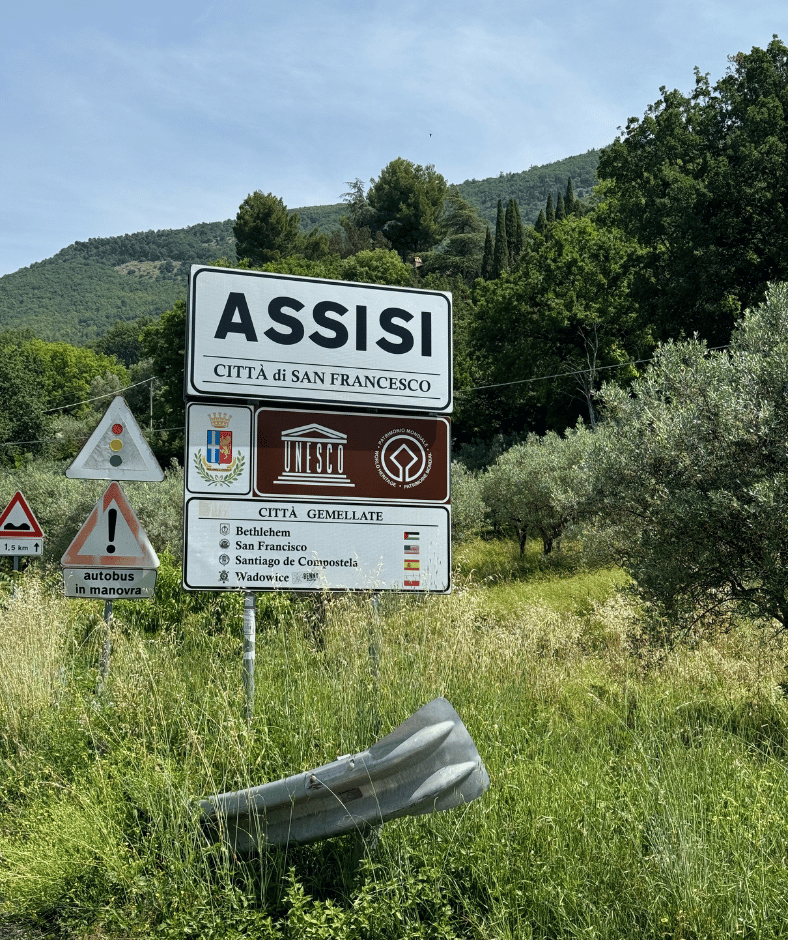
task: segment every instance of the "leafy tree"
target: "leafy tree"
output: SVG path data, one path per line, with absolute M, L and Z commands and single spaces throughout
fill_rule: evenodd
M 233 228 L 236 244 L 236 251 L 238 258 L 245 258 L 253 265 L 262 265 L 285 257 L 295 252 L 298 245 L 299 225 L 299 218 L 297 214 L 288 212 L 287 208 L 281 199 L 270 193 L 264 194 L 259 189 L 251 194 L 241 203 Z
M 403 258 L 418 252 L 427 251 L 440 241 L 445 231 L 444 222 L 444 204 L 447 192 L 447 185 L 444 178 L 432 165 L 422 166 L 398 157 L 384 168 L 377 180 L 372 180 L 366 199 L 374 214 L 371 227 L 373 231 L 381 231 Z
M 152 362 L 153 373 L 157 376 L 153 408 L 154 424 L 157 432 L 150 444 L 160 461 L 167 464 L 172 457 L 182 458 L 184 444 L 185 410 L 183 397 L 186 324 L 186 300 L 180 300 L 158 320 L 148 326 L 143 333 L 143 349 Z
M 342 280 L 365 283 L 392 285 L 408 287 L 415 286 L 417 280 L 413 267 L 403 262 L 396 251 L 382 249 L 375 249 L 357 253 L 341 262 L 337 269 L 337 277 Z
M 485 508 L 482 496 L 482 485 L 479 476 L 471 472 L 461 462 L 454 460 L 451 464 L 451 482 L 452 500 L 451 527 L 452 541 L 457 542 L 477 536 L 484 522 Z
M 568 177 L 566 191 L 564 198 L 564 203 L 566 214 L 574 214 L 576 210 L 576 205 L 577 201 L 574 193 L 571 176 Z
M 534 225 L 535 230 L 541 235 L 545 235 L 547 228 L 547 218 L 543 209 L 541 209 Z
M 502 201 L 499 199 L 498 206 L 495 239 L 493 256 L 492 275 L 494 279 L 499 278 L 508 268 L 509 252 L 505 222 L 505 214 L 503 208 Z
M 557 200 L 555 216 L 557 222 L 561 222 L 565 219 L 567 215 L 563 196 L 559 193 L 557 196 Z
M 102 355 L 88 348 L 72 346 L 66 343 L 50 343 L 37 339 L 33 339 L 24 344 L 25 348 L 38 363 L 42 396 L 47 409 L 67 409 L 77 414 L 89 411 L 92 405 L 86 400 L 91 398 L 91 384 L 94 379 L 110 374 L 115 375 L 124 387 L 128 381 L 128 371 L 113 357 Z
M 447 190 L 444 209 L 444 227 L 447 235 L 452 236 L 468 235 L 477 236 L 485 231 L 486 225 L 479 215 L 478 209 L 465 199 L 457 186 L 450 186 Z
M 466 284 L 471 284 L 481 275 L 484 244 L 485 223 L 479 217 L 477 209 L 469 204 L 461 195 L 457 187 L 450 187 L 447 195 L 445 207 L 445 225 L 446 237 L 434 250 L 423 255 L 420 273 L 422 277 L 431 274 L 443 274 L 450 277 L 457 276 L 462 277 Z
M 90 345 L 93 350 L 105 356 L 113 356 L 125 366 L 129 367 L 140 360 L 143 356 L 142 341 L 142 334 L 144 330 L 151 322 L 151 317 L 143 317 L 136 320 L 128 321 L 118 321 L 98 339 L 93 341 Z
M 593 398 L 603 376 L 616 376 L 609 368 L 647 355 L 653 346 L 648 327 L 629 297 L 631 264 L 637 247 L 617 230 L 596 226 L 593 217 L 572 217 L 554 227 L 548 240 L 534 233 L 529 237 L 528 263 L 476 289 L 476 312 L 470 338 L 480 385 L 500 386 L 474 394 L 479 406 L 473 418 L 475 433 L 488 437 L 497 432 L 558 430 L 574 424 L 583 411 L 593 421 Z M 618 373 L 622 380 L 630 376 L 630 367 L 622 366 Z
M 788 285 L 771 285 L 765 303 L 747 312 L 734 331 L 729 351 L 711 352 L 700 339 L 660 346 L 654 364 L 627 390 L 608 386 L 602 396 L 607 419 L 598 436 L 595 458 L 600 517 L 605 520 L 604 533 L 619 559 L 635 580 L 660 637 L 667 641 L 746 616 L 783 630 L 788 627 L 788 449 L 788 410 L 785 405 L 788 382 Z
M 375 211 L 368 202 L 363 181 L 358 179 L 347 183 L 349 190 L 341 196 L 347 212 L 339 218 L 341 228 L 330 236 L 330 250 L 344 258 L 361 251 L 392 248 L 391 243 L 381 231 L 376 230 L 376 220 Z
M 604 182 L 602 193 L 615 214 L 610 219 L 642 244 L 645 250 L 633 284 L 635 296 L 663 339 L 696 332 L 714 346 L 726 343 L 740 311 L 761 302 L 768 282 L 788 278 L 788 49 L 776 36 L 766 49 L 757 48 L 731 57 L 727 74 L 711 88 L 707 77 L 696 70 L 694 90 L 688 95 L 660 88 L 661 97 L 640 120 L 631 118 L 622 137 L 602 154 L 598 175 Z
M 0 463 L 7 465 L 12 464 L 16 458 L 26 453 L 40 453 L 46 432 L 45 401 L 43 391 L 43 363 L 30 351 L 29 334 L 4 331 L 0 336 L 3 354 L 0 358 Z

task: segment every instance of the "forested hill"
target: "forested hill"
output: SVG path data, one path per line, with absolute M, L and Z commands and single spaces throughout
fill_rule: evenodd
M 596 149 L 541 166 L 534 166 L 527 170 L 515 173 L 501 173 L 497 176 L 480 180 L 472 179 L 457 185 L 460 192 L 467 201 L 478 209 L 481 216 L 494 228 L 496 220 L 497 204 L 499 199 L 506 205 L 510 198 L 517 200 L 522 221 L 527 224 L 536 222 L 539 211 L 544 210 L 548 193 L 565 192 L 568 178 L 572 179 L 574 194 L 581 199 L 589 196 L 596 182 L 596 172 L 599 161 L 600 150 Z M 308 231 L 316 227 L 322 232 L 329 232 L 338 225 L 339 218 L 345 208 L 344 202 L 332 205 L 303 207 L 296 210 L 299 214 L 302 231 Z
M 43 339 L 82 345 L 102 335 L 117 322 L 158 315 L 185 294 L 188 268 L 193 263 L 207 263 L 220 258 L 235 260 L 233 220 L 197 224 L 181 229 L 150 231 L 76 242 L 51 257 L 0 278 L 0 330 L 27 328 Z M 593 151 L 518 173 L 510 173 L 483 180 L 469 180 L 457 185 L 463 196 L 480 210 L 480 214 L 494 226 L 498 199 L 505 204 L 512 198 L 517 199 L 524 223 L 533 223 L 550 192 L 564 191 L 570 175 L 578 198 L 589 194 L 594 184 L 600 151 Z M 336 228 L 346 205 L 340 204 L 296 208 L 302 230 L 328 232 Z
M 218 258 L 236 258 L 231 220 L 221 222 L 203 223 L 176 230 L 150 231 L 73 243 L 50 258 L 0 278 L 0 329 L 30 328 L 39 338 L 81 345 L 100 336 L 117 322 L 131 320 L 144 316 L 158 316 L 184 294 L 188 270 L 191 263 L 207 263 Z

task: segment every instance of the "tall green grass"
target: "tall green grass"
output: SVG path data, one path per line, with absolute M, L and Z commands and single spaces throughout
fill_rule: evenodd
M 505 544 L 472 542 L 458 551 L 455 593 L 446 597 L 383 596 L 378 619 L 366 597 L 331 598 L 318 631 L 309 603 L 270 597 L 259 602 L 255 718 L 246 723 L 241 668 L 241 611 L 238 597 L 196 607 L 167 593 L 167 616 L 154 617 L 155 604 L 117 605 L 110 673 L 99 698 L 94 693 L 103 624 L 97 604 L 66 600 L 34 576 L 14 598 L 6 595 L 0 644 L 0 921 L 73 937 L 452 938 L 710 938 L 783 936 L 788 906 L 785 651 L 747 626 L 669 655 L 658 668 L 646 666 L 629 639 L 638 622 L 614 571 L 588 572 L 568 549 L 553 563 L 531 555 L 514 565 Z M 446 696 L 462 716 L 491 774 L 490 792 L 463 810 L 387 823 L 373 853 L 356 865 L 358 846 L 350 836 L 303 847 L 271 848 L 244 864 L 200 839 L 195 805 L 200 796 L 275 780 L 368 746 L 437 694 Z

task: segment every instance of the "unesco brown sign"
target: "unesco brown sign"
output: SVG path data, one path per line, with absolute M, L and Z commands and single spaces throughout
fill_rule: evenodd
M 254 495 L 261 497 L 361 500 L 445 503 L 449 502 L 450 444 L 450 421 L 446 418 L 322 412 L 316 413 L 260 408 L 255 413 L 255 462 Z

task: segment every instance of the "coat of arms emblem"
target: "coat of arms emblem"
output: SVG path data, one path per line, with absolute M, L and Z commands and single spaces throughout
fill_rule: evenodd
M 233 453 L 233 433 L 228 428 L 232 416 L 221 412 L 215 412 L 208 415 L 211 426 L 207 431 L 205 456 L 199 448 L 194 456 L 194 464 L 199 475 L 211 485 L 228 485 L 238 479 L 245 463 L 243 455 Z

